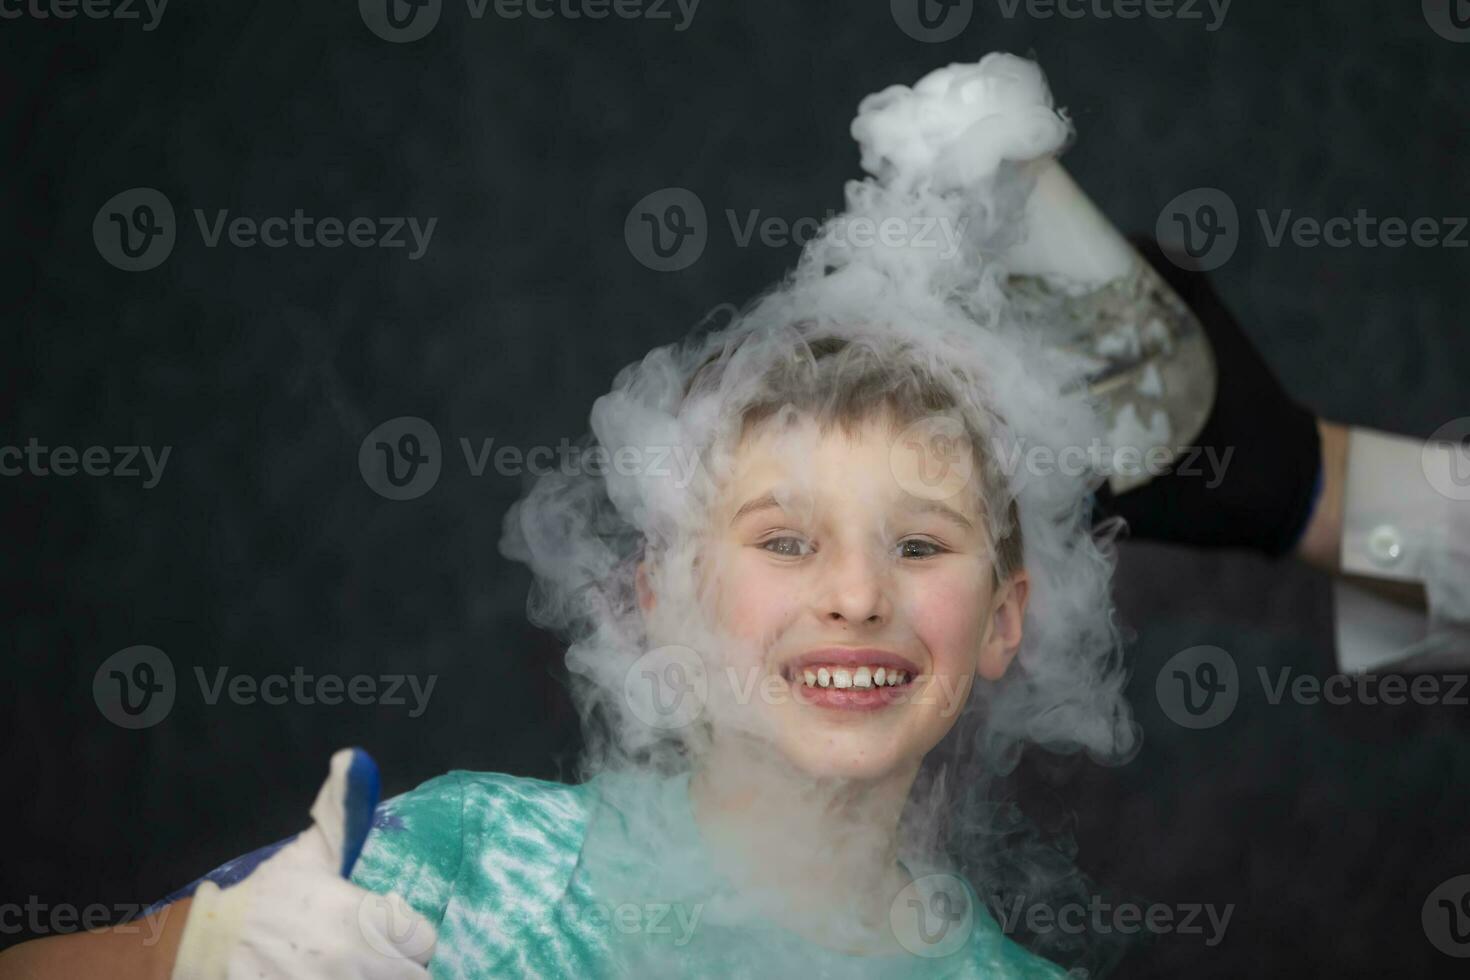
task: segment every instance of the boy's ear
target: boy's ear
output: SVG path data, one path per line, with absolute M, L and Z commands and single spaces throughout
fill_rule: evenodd
M 635 582 L 639 607 L 646 614 L 653 609 L 655 602 L 655 596 L 648 582 L 646 571 L 646 560 L 640 559 L 636 567 Z
M 1029 596 L 1029 574 L 1022 568 L 1016 572 L 1001 586 L 992 602 L 992 609 L 977 667 L 977 674 L 986 680 L 997 681 L 1005 674 L 1016 654 L 1022 639 L 1025 612 Z

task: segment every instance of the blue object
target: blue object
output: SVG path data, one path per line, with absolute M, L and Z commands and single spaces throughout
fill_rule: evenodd
M 343 817 L 343 856 L 339 873 L 344 880 L 349 878 L 372 828 L 381 790 L 379 769 L 369 754 L 362 749 L 353 747 L 353 757 L 348 767 Z M 234 886 L 254 872 L 258 866 L 301 835 L 297 834 L 232 859 L 142 910 L 137 917 L 147 916 L 182 899 L 192 896 L 203 881 L 213 882 L 222 890 Z
M 345 879 L 349 878 L 373 825 L 373 816 L 379 801 L 381 788 L 379 770 L 374 760 L 363 750 L 354 748 L 347 776 L 347 792 L 344 804 L 343 853 L 340 875 Z

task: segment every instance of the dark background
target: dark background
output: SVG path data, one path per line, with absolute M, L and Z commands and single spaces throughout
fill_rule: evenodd
M 843 181 L 860 175 L 847 126 L 862 95 L 994 49 L 1036 56 L 1080 132 L 1065 164 L 1122 229 L 1151 231 L 1164 203 L 1195 186 L 1224 189 L 1241 210 L 1241 245 L 1215 278 L 1290 391 L 1326 417 L 1422 437 L 1470 408 L 1470 339 L 1462 319 L 1466 250 L 1267 246 L 1255 209 L 1317 217 L 1464 215 L 1470 49 L 1432 31 L 1418 3 L 1234 3 L 1217 31 L 1200 19 L 1040 19 L 984 1 L 956 40 L 923 44 L 900 31 L 886 2 L 702 3 L 685 31 L 672 20 L 472 17 L 453 0 L 428 38 L 398 45 L 373 36 L 352 2 L 174 3 L 151 33 L 135 21 L 0 20 L 0 111 L 6 150 L 0 219 L 0 444 L 173 446 L 162 482 L 146 491 L 137 477 L 2 477 L 5 629 L 0 695 L 6 830 L 0 902 L 146 903 L 227 858 L 300 829 L 332 749 L 360 743 L 378 758 L 390 794 L 456 766 L 547 777 L 569 774 L 578 734 L 559 680 L 559 646 L 525 621 L 526 569 L 499 556 L 500 521 L 521 479 L 467 471 L 458 438 L 529 447 L 577 437 L 617 368 L 683 333 L 711 308 L 748 298 L 794 262 L 796 247 L 736 246 L 724 210 L 794 219 L 841 207 Z M 1224 646 L 1249 675 L 1261 664 L 1324 676 L 1333 670 L 1331 583 L 1295 564 L 1126 544 L 1118 583 L 1146 746 L 1127 766 L 1027 764 L 1075 809 L 1080 862 L 1107 895 L 1171 903 L 1235 903 L 1224 943 L 1170 934 L 1137 944 L 1117 976 L 1449 976 L 1464 965 L 1432 948 L 1420 923 L 1421 905 L 1437 883 L 1470 870 L 1470 748 L 1464 708 L 1272 705 L 1251 686 L 1227 723 L 1196 733 L 1171 724 L 1152 693 L 1162 661 L 1196 643 Z M 252 216 L 438 216 L 428 255 L 412 263 L 403 250 L 204 247 L 192 209 Z M 436 674 L 427 712 L 410 719 L 407 706 L 205 704 L 192 673 Z M 106 264 L 92 241 L 92 218 L 113 194 L 139 185 L 162 190 L 178 212 L 179 242 L 161 267 L 132 274 Z M 444 442 L 444 472 L 431 492 L 407 502 L 377 496 L 358 473 L 357 448 L 372 427 L 403 414 L 429 419 Z M 710 213 L 709 246 L 689 269 L 661 274 L 638 263 L 624 239 L 624 219 L 639 198 L 669 185 L 693 189 Z M 166 650 L 180 679 L 175 706 L 161 723 L 135 732 L 110 724 L 92 697 L 93 674 L 110 654 L 138 643 Z

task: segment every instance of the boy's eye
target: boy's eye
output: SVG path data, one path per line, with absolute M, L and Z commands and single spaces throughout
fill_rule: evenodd
M 782 557 L 795 558 L 804 557 L 814 550 L 806 539 L 794 536 L 786 535 L 768 539 L 760 543 L 759 548 Z M 935 542 L 921 538 L 909 538 L 899 543 L 899 554 L 902 558 L 919 560 L 931 558 L 949 551 Z
M 784 557 L 802 557 L 809 553 L 809 547 L 803 539 L 792 536 L 782 536 L 769 539 L 761 543 L 760 547 L 774 554 Z
M 901 541 L 899 547 L 901 557 L 906 558 L 921 559 L 930 558 L 944 553 L 948 550 L 932 541 L 919 538 L 912 538 Z

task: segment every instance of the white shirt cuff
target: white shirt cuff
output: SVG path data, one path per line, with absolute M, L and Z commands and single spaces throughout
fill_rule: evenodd
M 1397 604 L 1340 578 L 1335 584 L 1336 626 L 1339 665 L 1343 670 L 1361 671 L 1419 656 L 1437 658 L 1458 647 L 1463 653 L 1470 624 L 1470 457 L 1464 448 L 1358 428 L 1350 429 L 1341 546 L 1342 573 L 1425 585 L 1428 613 Z

